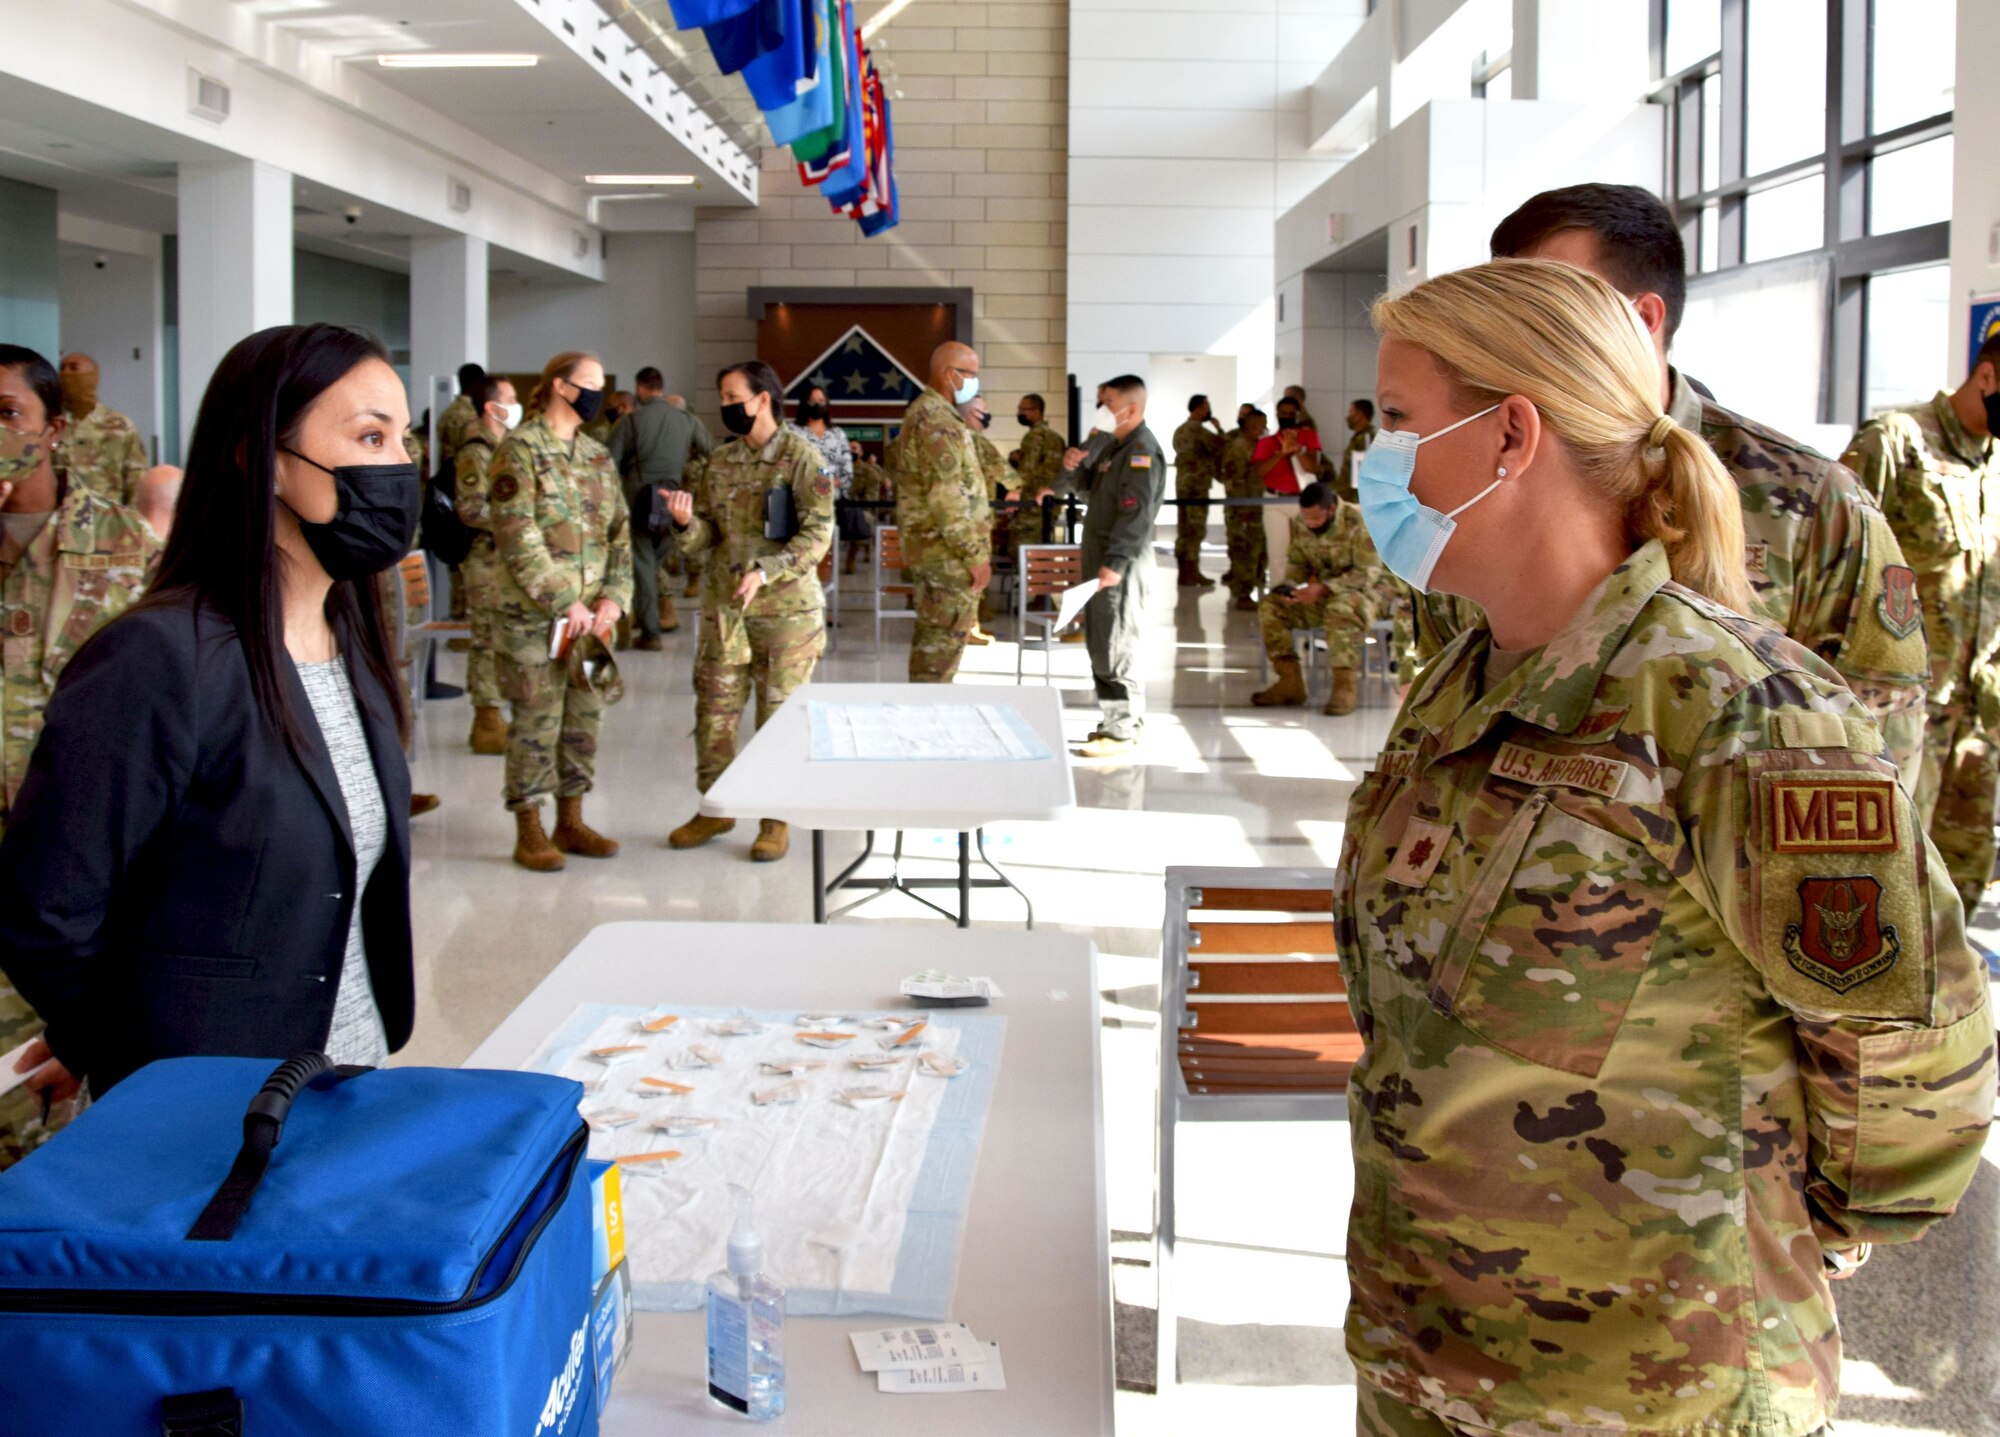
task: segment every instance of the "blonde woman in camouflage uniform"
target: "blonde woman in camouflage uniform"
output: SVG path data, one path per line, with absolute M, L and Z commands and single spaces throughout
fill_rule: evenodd
M 604 696 L 580 676 L 577 664 L 551 658 L 552 627 L 564 618 L 572 645 L 608 644 L 632 594 L 632 568 L 628 508 L 606 448 L 580 431 L 602 410 L 604 370 L 595 356 L 569 351 L 549 361 L 530 400 L 531 414 L 500 445 L 489 470 L 487 509 L 499 564 L 495 635 L 498 688 L 514 707 L 506 741 L 505 798 L 517 819 L 516 863 L 535 871 L 561 870 L 565 853 L 594 858 L 614 857 L 619 844 L 588 827 L 582 816 L 583 795 L 592 788 Z M 558 820 L 552 836 L 541 826 L 541 799 L 555 793 Z
M 1838 1398 L 1839 1340 L 1830 1280 L 1854 1269 L 1874 1243 L 1914 1240 L 1952 1210 L 1975 1172 L 1994 1101 L 1993 1028 L 1982 967 L 1966 942 L 1959 903 L 1865 708 L 1831 667 L 1775 629 L 1750 619 L 1737 488 L 1704 440 L 1664 412 L 1652 348 L 1634 307 L 1596 277 L 1570 265 L 1509 259 L 1443 276 L 1376 305 L 1382 435 L 1358 467 L 1361 502 L 1382 559 L 1408 582 L 1477 600 L 1487 619 L 1460 634 L 1418 680 L 1373 771 L 1352 796 L 1335 888 L 1336 939 L 1364 1052 L 1349 1091 L 1357 1185 L 1347 1247 L 1352 1299 L 1347 1325 L 1363 1435 L 1575 1431 L 1793 1437 L 1825 1428 Z
M 59 478 L 51 454 L 66 428 L 56 373 L 39 353 L 0 344 L 0 612 L 8 617 L 0 675 L 0 824 L 4 824 L 24 778 L 57 678 L 83 642 L 140 596 L 160 548 L 141 517 L 95 491 L 75 472 Z M 0 1168 L 5 1168 L 47 1140 L 82 1108 L 81 1093 L 42 1078 L 39 1069 L 50 1057 L 42 1043 L 16 1064 L 30 1079 L 0 1098 Z M 0 1053 L 11 1053 L 42 1030 L 41 1018 L 4 978 L 0 976 Z
M 742 712 L 754 686 L 760 728 L 794 690 L 809 681 L 825 643 L 824 595 L 816 572 L 832 541 L 836 477 L 821 454 L 801 433 L 781 427 L 782 386 L 770 366 L 754 360 L 724 369 L 718 376 L 722 421 L 733 438 L 709 455 L 705 471 L 666 499 L 683 553 L 708 556 L 702 570 L 705 587 L 695 667 L 697 786 L 705 794 L 734 758 Z M 734 828 L 734 820 L 698 814 L 670 834 L 671 847 L 691 850 Z M 787 539 L 766 538 L 767 495 L 788 488 L 798 527 Z M 765 818 L 750 852 L 754 861 L 776 861 L 788 852 L 787 825 Z

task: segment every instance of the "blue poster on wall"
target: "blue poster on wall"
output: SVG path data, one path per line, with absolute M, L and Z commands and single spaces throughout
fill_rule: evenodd
M 2000 293 L 1973 297 L 1970 304 L 1969 340 L 1967 364 L 1967 374 L 1974 367 L 1978 351 L 1987 340 L 2000 333 Z

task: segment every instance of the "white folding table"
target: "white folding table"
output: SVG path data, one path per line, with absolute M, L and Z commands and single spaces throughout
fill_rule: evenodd
M 986 685 L 812 683 L 795 692 L 740 752 L 700 803 L 703 814 L 738 819 L 777 819 L 811 831 L 815 923 L 828 921 L 828 896 L 846 888 L 872 891 L 830 915 L 836 916 L 889 891 L 899 891 L 967 928 L 970 923 L 971 889 L 1010 887 L 1027 903 L 1027 927 L 1033 928 L 1033 904 L 986 851 L 984 827 L 997 821 L 1057 819 L 1075 811 L 1075 791 L 1062 729 L 1061 695 L 1057 689 Z M 814 761 L 807 706 L 811 704 L 1007 705 L 1017 710 L 1048 751 L 1048 758 L 1020 760 Z M 914 828 L 958 833 L 956 878 L 912 878 L 902 875 L 902 833 Z M 825 835 L 827 830 L 865 831 L 864 851 L 829 883 L 826 876 Z M 856 878 L 857 871 L 873 856 L 876 832 L 896 832 L 888 876 Z M 956 887 L 960 899 L 956 914 L 922 896 L 918 890 Z M 975 845 L 980 860 L 996 876 L 974 879 L 970 868 Z
M 788 1411 L 780 1426 L 798 1432 L 876 1437 L 1034 1433 L 1050 1437 L 1113 1431 L 1112 1325 L 1095 950 L 1081 935 L 977 930 L 951 939 L 946 949 L 924 928 L 816 928 L 797 925 L 625 922 L 595 928 L 466 1061 L 468 1067 L 518 1068 L 580 1003 L 796 1008 L 803 1010 L 894 1009 L 900 978 L 943 961 L 959 973 L 993 975 L 1007 995 L 985 1010 L 1007 1018 L 1002 1061 L 988 1116 L 963 1237 L 954 1318 L 1001 1347 L 1008 1388 L 1003 1392 L 901 1396 L 881 1394 L 856 1365 L 847 1333 L 907 1322 L 894 1317 L 797 1318 L 786 1327 Z M 618 1380 L 603 1429 L 605 1437 L 647 1437 L 660 1432 L 742 1434 L 751 1428 L 706 1398 L 703 1314 L 639 1313 L 632 1356 Z

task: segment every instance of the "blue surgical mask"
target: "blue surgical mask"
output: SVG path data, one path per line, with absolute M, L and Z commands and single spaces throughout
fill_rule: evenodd
M 1421 438 L 1413 432 L 1383 430 L 1363 456 L 1356 473 L 1357 496 L 1366 527 L 1385 566 L 1419 593 L 1427 593 L 1431 575 L 1456 526 L 1456 517 L 1490 494 L 1503 480 L 1498 478 L 1474 497 L 1447 514 L 1422 504 L 1410 490 L 1418 447 L 1499 409 L 1497 404 Z
M 979 380 L 977 376 L 967 377 L 954 393 L 954 402 L 961 405 L 968 403 L 979 394 Z

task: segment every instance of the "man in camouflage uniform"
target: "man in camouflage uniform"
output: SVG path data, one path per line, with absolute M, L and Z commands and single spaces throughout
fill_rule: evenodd
M 100 377 L 99 365 L 87 354 L 71 353 L 61 359 L 61 384 L 68 427 L 57 447 L 56 466 L 115 505 L 132 506 L 148 463 L 146 447 L 132 420 L 98 401 L 97 393 Z
M 1020 508 L 1015 511 L 1011 523 L 1016 554 L 1021 545 L 1060 541 L 1060 532 L 1045 539 L 1042 506 L 1044 497 L 1062 492 L 1064 477 L 1062 462 L 1064 445 L 1061 437 L 1047 421 L 1045 400 L 1038 393 L 1024 396 L 1017 408 L 1017 419 L 1023 428 L 1016 471 Z
M 704 555 L 705 588 L 695 669 L 697 789 L 707 792 L 734 759 L 745 703 L 754 691 L 759 729 L 795 690 L 809 681 L 825 645 L 825 598 L 817 570 L 833 539 L 837 479 L 804 435 L 777 425 L 776 394 L 761 398 L 772 424 L 769 437 L 756 446 L 747 438 L 731 439 L 708 456 L 704 474 L 689 489 L 669 496 L 679 542 L 688 554 Z M 766 495 L 780 484 L 790 489 L 798 526 L 790 540 L 766 539 Z M 694 848 L 733 828 L 734 821 L 699 814 L 669 836 L 674 849 Z M 750 855 L 757 861 L 775 861 L 789 852 L 786 824 L 766 818 Z M 742 592 L 754 575 L 756 581 L 746 601 Z
M 1339 497 L 1348 502 L 1357 502 L 1356 471 L 1360 459 L 1380 432 L 1374 417 L 1374 405 L 1370 399 L 1361 398 L 1352 402 L 1347 417 L 1350 438 L 1343 451 L 1335 487 Z
M 73 477 L 59 479 L 50 460 L 55 435 L 40 437 L 0 428 L 0 480 L 9 486 L 0 522 L 0 716 L 0 822 L 5 821 L 27 769 L 57 678 L 83 642 L 144 592 L 160 543 L 137 513 L 109 501 Z M 82 1109 L 81 1095 L 52 1104 L 45 1114 L 40 1091 L 23 1085 L 0 1097 L 0 1168 L 7 1167 L 44 1142 Z M 9 1054 L 41 1032 L 40 1017 L 0 976 L 0 1054 Z M 22 409 L 40 413 L 41 403 L 14 366 L 0 367 L 0 395 Z M 51 428 L 60 433 L 60 416 Z
M 1239 503 L 1225 507 L 1225 529 L 1230 563 L 1224 581 L 1234 596 L 1234 608 L 1252 612 L 1258 607 L 1251 592 L 1263 583 L 1265 558 L 1261 504 Z M 1263 483 L 1252 457 L 1266 430 L 1268 416 L 1252 406 L 1242 418 L 1239 429 L 1229 436 L 1221 460 L 1221 477 L 1226 498 L 1233 500 L 1262 500 Z
M 1713 1433 L 1789 1437 L 1825 1427 L 1837 1395 L 1840 1349 L 1830 1278 L 1852 1270 L 1873 1243 L 1913 1241 L 1951 1211 L 1974 1174 L 1994 1102 L 1993 1023 L 1983 968 L 1870 715 L 1832 669 L 1779 634 L 1672 585 L 1665 549 L 1653 539 L 1613 571 L 1552 641 L 1509 668 L 1477 627 L 1423 675 L 1351 804 L 1334 893 L 1335 942 L 1364 1051 L 1348 1086 L 1357 1193 L 1346 1247 L 1352 1295 L 1345 1336 L 1360 1379 L 1361 1433 Z
M 1340 501 L 1326 485 L 1315 482 L 1300 492 L 1300 512 L 1293 522 L 1284 592 L 1267 592 L 1257 609 L 1266 652 L 1276 672 L 1276 681 L 1251 699 L 1258 706 L 1302 705 L 1308 697 L 1292 642 L 1295 630 L 1324 631 L 1328 647 L 1332 687 L 1322 713 L 1339 716 L 1353 712 L 1359 704 L 1358 670 L 1369 626 L 1373 623 L 1383 572 L 1357 506 Z
M 1177 428 L 1172 438 L 1175 454 L 1176 498 L 1180 501 L 1177 518 L 1176 555 L 1179 587 L 1213 588 L 1213 582 L 1202 576 L 1198 563 L 1202 544 L 1207 532 L 1209 508 L 1206 502 L 1218 474 L 1226 441 L 1206 396 L 1197 394 L 1189 400 L 1187 420 Z
M 1942 853 L 1969 916 L 1977 907 L 1995 869 L 1996 788 L 2000 788 L 2000 451 L 1993 438 L 1993 422 L 2000 417 L 2000 338 L 1983 345 L 1966 383 L 1923 404 L 1887 411 L 1862 426 L 1842 458 L 1881 505 L 1908 562 L 1880 601 L 1882 622 L 1929 641 L 1930 687 L 1921 776 L 1912 788 L 1919 818 Z
M 500 444 L 489 472 L 487 511 L 499 561 L 495 632 L 498 689 L 514 706 L 506 747 L 505 800 L 519 827 L 514 861 L 536 872 L 564 868 L 564 852 L 595 858 L 614 856 L 619 845 L 588 827 L 582 817 L 582 796 L 592 788 L 604 696 L 551 654 L 552 625 L 579 606 L 614 622 L 632 600 L 629 510 L 607 451 L 580 429 L 566 442 L 543 412 L 530 416 Z M 540 813 L 542 797 L 556 794 L 558 819 L 553 835 L 543 835 Z
M 850 491 L 853 499 L 865 504 L 879 503 L 889 498 L 889 482 L 887 472 L 883 465 L 868 458 L 859 441 L 850 444 L 855 457 Z M 881 521 L 881 511 L 871 507 L 860 510 L 868 535 L 847 545 L 843 562 L 843 572 L 853 574 L 862 548 L 869 548 L 872 556 L 873 532 Z
M 969 384 L 976 388 L 979 358 L 968 346 L 952 342 L 939 346 L 932 358 L 928 386 L 909 407 L 893 452 L 891 474 L 895 489 L 896 514 L 905 563 L 913 581 L 916 616 L 907 674 L 910 682 L 949 683 L 955 677 L 965 646 L 977 622 L 980 599 L 991 577 L 991 511 L 988 482 L 972 429 L 959 413 L 954 396 Z
M 1635 186 L 1583 185 L 1536 195 L 1494 230 L 1494 257 L 1541 258 L 1573 263 L 1598 275 L 1631 298 L 1655 340 L 1662 376 L 1664 407 L 1678 424 L 1702 435 L 1739 488 L 1754 613 L 1833 665 L 1876 718 L 1906 786 L 1915 792 L 1922 761 L 1928 660 L 1920 627 L 1904 624 L 1897 598 L 1910 572 L 1896 537 L 1876 504 L 1848 470 L 1792 439 L 1723 408 L 1667 363 L 1667 349 L 1680 318 L 1685 289 L 1684 249 L 1672 217 L 1657 198 Z M 1449 602 L 1427 595 L 1417 622 L 1419 660 L 1426 663 L 1460 628 Z M 1614 221 L 1620 240 L 1591 227 Z M 1644 232 L 1651 242 L 1642 248 L 1630 236 Z
M 436 427 L 438 460 L 435 472 L 456 474 L 459 449 L 483 427 L 482 410 L 474 394 L 488 377 L 482 366 L 472 363 L 461 365 L 457 373 L 459 393 L 439 416 Z
M 482 375 L 473 381 L 471 394 L 463 395 L 477 420 L 472 430 L 458 433 L 454 442 L 455 494 L 460 518 L 478 533 L 459 570 L 466 596 L 472 639 L 467 661 L 467 691 L 475 711 L 468 742 L 474 754 L 498 756 L 506 752 L 507 722 L 498 680 L 496 630 L 503 591 L 488 502 L 490 466 L 498 446 L 507 435 L 502 412 L 517 402 L 512 382 Z

